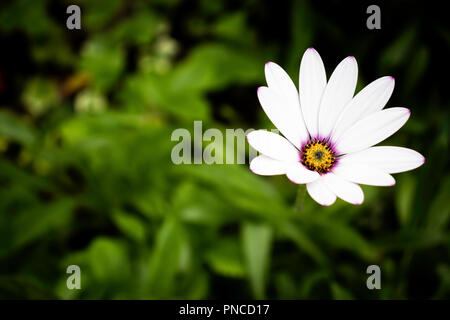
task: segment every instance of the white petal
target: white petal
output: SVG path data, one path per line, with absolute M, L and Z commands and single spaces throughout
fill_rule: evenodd
M 290 107 L 285 98 L 272 89 L 267 87 L 259 87 L 257 93 L 261 106 L 271 121 L 283 135 L 297 147 L 300 148 L 302 144 L 307 140 L 307 134 L 303 124 L 303 120 L 301 119 L 299 105 Z
M 395 173 L 402 172 L 414 169 L 420 166 L 425 162 L 425 158 L 419 153 L 411 149 L 401 147 L 389 146 L 375 146 L 359 152 L 349 154 L 339 158 L 339 164 L 344 164 L 349 165 L 356 164 L 360 164 L 373 166 L 383 170 L 389 173 Z
M 359 164 L 346 164 L 338 163 L 333 169 L 333 173 L 347 180 L 355 183 L 368 185 L 379 186 L 393 186 L 395 183 L 395 179 L 389 174 L 385 171 L 376 167 L 367 165 Z
M 325 184 L 322 180 L 321 177 L 313 182 L 307 184 L 306 186 L 309 194 L 315 201 L 324 206 L 329 206 L 333 204 L 336 200 L 336 196 Z
M 295 85 L 287 73 L 278 65 L 272 62 L 268 62 L 265 66 L 265 74 L 267 83 L 269 88 L 274 94 L 268 100 L 271 102 L 267 103 L 264 98 L 261 102 L 265 111 L 271 109 L 275 108 L 275 111 L 270 110 L 268 114 L 269 118 L 274 115 L 275 112 L 282 113 L 284 122 L 282 126 L 278 128 L 295 146 L 300 147 L 302 143 L 308 139 L 308 133 L 305 126 L 301 112 L 298 91 Z M 278 116 L 274 118 L 278 120 Z M 276 98 L 275 102 L 273 98 Z
M 374 113 L 357 122 L 345 132 L 342 135 L 336 142 L 337 151 L 340 154 L 350 153 L 362 150 L 372 146 L 386 139 L 402 127 L 408 119 L 410 115 L 410 111 L 406 108 L 395 107 L 383 110 Z
M 374 81 L 361 90 L 346 106 L 340 116 L 333 131 L 333 139 L 338 139 L 341 134 L 359 120 L 375 112 L 380 110 L 385 106 L 391 95 L 394 89 L 395 81 L 393 77 L 385 76 Z
M 298 184 L 303 184 L 308 183 L 314 181 L 320 177 L 318 173 L 314 171 L 312 171 L 303 166 L 300 162 L 296 162 L 298 163 L 289 163 L 287 166 L 287 171 L 286 175 L 291 182 Z
M 305 123 L 310 135 L 314 137 L 318 135 L 318 121 L 320 102 L 327 82 L 325 68 L 319 53 L 314 48 L 310 48 L 305 51 L 301 61 L 299 75 L 299 91 L 300 103 Z
M 258 130 L 250 132 L 247 136 L 247 140 L 250 145 L 255 149 L 261 153 L 271 158 L 278 160 L 285 161 L 298 162 L 300 158 L 299 151 L 286 139 L 280 135 L 270 132 L 263 130 Z
M 320 136 L 325 138 L 329 136 L 341 112 L 347 104 L 352 98 L 356 87 L 358 70 L 356 59 L 353 57 L 347 57 L 338 65 L 329 80 L 322 97 L 319 113 L 319 130 Z
M 332 173 L 328 173 L 322 176 L 323 181 L 330 190 L 340 198 L 345 201 L 353 204 L 358 205 L 362 203 L 364 199 L 364 195 L 362 190 L 360 186 L 352 182 L 346 180 Z
M 260 155 L 252 159 L 249 166 L 251 171 L 256 174 L 261 175 L 278 175 L 286 173 L 286 166 L 284 162 L 277 160 L 271 158 L 264 155 Z

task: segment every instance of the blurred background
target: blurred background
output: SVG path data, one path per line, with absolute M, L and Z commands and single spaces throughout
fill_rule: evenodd
M 91 1 L 15 0 L 0 3 L 0 298 L 49 299 L 218 299 L 222 298 L 321 299 L 444 299 L 450 297 L 449 176 L 449 109 L 448 84 L 450 33 L 446 10 L 428 1 L 329 1 L 185 0 L 99 0 Z M 366 201 L 359 207 L 340 201 L 325 209 L 306 196 L 300 213 L 293 209 L 298 188 L 283 176 L 262 177 L 251 174 L 247 165 L 174 165 L 171 161 L 171 132 L 178 127 L 193 131 L 193 120 L 203 120 L 203 128 L 272 128 L 256 97 L 256 87 L 265 85 L 264 62 L 273 60 L 285 68 L 297 84 L 301 55 L 308 46 L 319 50 L 329 75 L 341 59 L 353 54 L 359 63 L 358 89 L 386 74 L 396 77 L 396 89 L 387 106 L 406 106 L 413 112 L 405 127 L 381 144 L 411 147 L 426 156 L 426 164 L 415 171 L 395 175 L 397 186 L 386 188 L 363 186 Z M 71 3 L 81 6 L 81 30 L 66 29 L 66 9 Z M 381 267 L 381 290 L 366 289 L 366 268 L 373 263 Z M 381 9 L 381 30 L 368 30 L 366 6 L 377 3 Z M 81 290 L 68 290 L 66 268 L 74 264 L 81 267 Z

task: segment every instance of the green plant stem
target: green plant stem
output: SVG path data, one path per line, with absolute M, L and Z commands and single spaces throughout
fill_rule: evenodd
M 297 212 L 301 212 L 303 207 L 304 200 L 306 192 L 306 185 L 304 184 L 300 184 L 298 189 L 296 198 L 294 206 L 294 210 Z

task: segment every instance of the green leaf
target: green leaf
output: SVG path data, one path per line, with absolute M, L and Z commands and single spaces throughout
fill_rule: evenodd
M 284 217 L 287 212 L 276 189 L 266 180 L 251 173 L 246 167 L 242 166 L 206 165 L 202 166 L 189 166 L 177 167 L 176 170 L 187 174 L 218 189 L 220 195 L 230 203 L 246 211 L 251 212 L 257 215 L 261 215 L 271 219 L 278 220 Z
M 279 232 L 284 235 L 293 241 L 299 249 L 303 251 L 307 254 L 319 264 L 324 265 L 328 264 L 327 258 L 321 250 L 301 227 L 297 227 L 292 221 L 284 221 L 278 225 Z
M 119 98 L 128 109 L 140 111 L 147 110 L 157 110 L 169 113 L 183 120 L 191 121 L 201 119 L 205 120 L 209 118 L 209 106 L 205 98 L 197 92 L 186 90 L 176 90 L 171 88 L 171 79 L 164 75 L 146 74 L 139 74 L 128 78 L 124 90 L 120 93 Z
M 350 292 L 335 282 L 332 282 L 330 286 L 333 299 L 340 300 L 351 300 L 354 298 L 353 297 Z
M 79 4 L 81 8 L 82 16 L 82 28 L 85 28 L 91 31 L 94 30 L 98 30 L 105 26 L 114 16 L 120 9 L 122 5 L 122 0 L 99 0 L 95 1 L 83 0 L 78 0 Z
M 143 243 L 145 239 L 145 229 L 144 222 L 136 216 L 121 211 L 117 211 L 113 216 L 113 219 L 119 229 L 125 234 L 139 243 Z
M 445 232 L 445 228 L 448 227 L 448 224 L 450 216 L 450 202 L 448 201 L 448 197 L 450 193 L 450 176 L 446 176 L 440 186 L 440 190 L 434 198 L 430 208 L 428 212 L 426 223 L 428 230 L 432 232 Z
M 87 72 L 92 79 L 94 87 L 102 91 L 108 90 L 116 81 L 120 75 L 124 67 L 125 61 L 125 57 L 123 49 L 121 46 L 112 44 L 106 40 L 101 38 L 96 38 L 85 43 L 82 49 L 80 63 L 80 68 L 83 72 Z
M 401 226 L 406 226 L 410 221 L 414 202 L 415 198 L 417 181 L 413 176 L 406 174 L 399 177 L 398 176 L 395 193 L 396 194 L 395 203 L 397 208 L 396 212 Z
M 97 237 L 90 245 L 87 251 L 87 261 L 91 272 L 94 278 L 98 281 L 104 283 L 113 282 L 111 283 L 126 281 L 131 273 L 128 254 L 126 246 L 119 240 L 102 237 Z
M 174 91 L 203 91 L 222 88 L 227 85 L 232 84 L 246 84 L 262 80 L 263 73 L 260 68 L 264 63 L 262 57 L 250 51 L 242 49 L 237 49 L 217 43 L 210 43 L 195 47 L 192 51 L 190 55 L 179 65 L 172 75 L 173 79 L 171 84 Z
M 413 44 L 416 37 L 416 28 L 412 27 L 407 27 L 405 31 L 388 46 L 384 51 L 380 59 L 380 67 L 381 71 L 386 72 L 393 69 L 399 65 L 415 50 L 411 50 Z
M 450 266 L 447 264 L 442 263 L 437 266 L 437 273 L 439 276 L 440 280 L 440 284 L 438 289 L 433 298 L 434 299 L 445 299 L 447 293 L 447 298 L 450 291 Z
M 32 144 L 36 139 L 36 134 L 32 128 L 27 124 L 11 113 L 6 111 L 0 111 L 0 137 L 4 137 L 23 144 L 28 146 Z
M 11 300 L 21 300 L 25 299 L 36 300 L 56 299 L 55 295 L 49 290 L 41 285 L 37 284 L 36 282 L 21 276 L 0 276 L 0 299 Z
M 124 41 L 128 41 L 138 45 L 143 45 L 148 43 L 153 40 L 157 33 L 159 24 L 161 23 L 159 16 L 153 12 L 149 10 L 143 10 L 137 12 L 132 16 L 123 21 L 118 25 L 111 31 L 111 36 L 118 44 Z
M 290 32 L 291 37 L 290 42 L 290 46 L 288 58 L 287 69 L 291 72 L 295 71 L 295 75 L 297 75 L 298 69 L 298 64 L 300 60 L 300 54 L 304 52 L 311 45 L 314 34 L 314 23 L 316 20 L 308 2 L 309 1 L 294 1 L 292 4 L 290 24 L 291 27 Z
M 242 235 L 243 249 L 247 272 L 250 282 L 253 294 L 256 299 L 264 299 L 265 297 L 266 278 L 270 263 L 270 254 L 273 238 L 273 231 L 269 226 L 261 224 L 245 223 L 242 227 Z
M 350 226 L 338 221 L 329 221 L 326 216 L 310 216 L 304 223 L 308 223 L 308 227 L 312 227 L 310 231 L 318 237 L 319 237 L 328 245 L 335 248 L 340 248 L 348 250 L 367 260 L 373 260 L 377 255 L 377 251 L 355 230 Z
M 4 220 L 0 227 L 0 256 L 12 250 L 16 249 L 53 232 L 54 233 L 66 227 L 70 221 L 73 204 L 73 200 L 64 198 L 48 204 L 34 204 L 31 208 L 29 204 L 24 206 L 18 206 L 6 212 L 4 216 L 0 216 Z M 5 220 L 8 216 L 10 218 Z
M 211 247 L 206 254 L 206 260 L 214 271 L 219 274 L 230 277 L 243 277 L 245 274 L 245 270 L 241 254 L 241 249 L 238 243 L 235 239 L 231 238 L 227 238 L 220 240 Z
M 148 290 L 151 292 L 153 297 L 163 299 L 169 297 L 174 288 L 175 282 L 175 276 L 179 268 L 182 254 L 182 243 L 183 239 L 181 227 L 175 217 L 167 216 L 156 236 L 154 248 L 151 257 L 150 265 Z
M 214 34 L 220 37 L 225 39 L 229 39 L 243 44 L 247 44 L 253 42 L 254 38 L 254 34 L 252 29 L 248 27 L 246 19 L 247 17 L 244 11 L 238 11 L 224 16 L 213 26 L 212 30 Z
M 329 281 L 329 274 L 327 270 L 321 269 L 317 269 L 319 270 L 312 271 L 305 275 L 304 276 L 300 285 L 299 294 L 301 299 L 309 299 L 313 296 L 313 292 L 314 288 L 320 284 L 320 283 Z
M 422 77 L 428 66 L 430 55 L 429 51 L 427 47 L 423 46 L 416 52 L 412 59 L 411 65 L 415 66 L 412 68 L 408 68 L 406 73 L 404 86 L 407 92 L 414 90 Z
M 9 32 L 16 30 L 23 30 L 28 35 L 34 38 L 38 39 L 49 35 L 55 26 L 52 19 L 49 18 L 46 8 L 47 2 L 42 0 L 38 0 L 31 2 L 28 0 L 20 0 L 16 1 L 11 1 L 9 6 L 3 7 L 0 13 L 0 29 Z
M 183 181 L 175 190 L 173 196 L 173 206 L 175 210 L 179 212 L 181 220 L 188 223 L 208 226 L 208 227 L 221 225 L 229 219 L 226 215 L 228 211 L 228 207 L 225 203 L 221 202 L 219 197 L 214 191 L 207 188 L 204 188 L 190 181 Z

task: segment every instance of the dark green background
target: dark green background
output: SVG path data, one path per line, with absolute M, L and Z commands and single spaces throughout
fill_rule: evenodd
M 450 182 L 448 159 L 449 115 L 448 68 L 450 33 L 446 11 L 432 2 L 394 1 L 380 3 L 382 30 L 366 29 L 367 3 L 356 1 L 245 1 L 116 0 L 74 1 L 19 0 L 0 3 L 0 298 L 202 299 L 207 298 L 343 299 L 352 298 L 373 299 L 450 298 L 449 232 Z M 193 120 L 202 120 L 205 128 L 271 128 L 270 123 L 257 102 L 256 88 L 264 84 L 264 62 L 273 61 L 286 68 L 297 84 L 299 62 L 305 48 L 315 47 L 322 56 L 328 73 L 347 55 L 355 56 L 359 65 L 358 90 L 379 76 L 390 75 L 396 77 L 396 88 L 388 106 L 410 107 L 412 114 L 405 127 L 382 144 L 406 146 L 421 152 L 428 160 L 420 169 L 395 175 L 397 184 L 392 188 L 364 187 L 365 203 L 355 207 L 339 200 L 330 208 L 322 208 L 307 196 L 300 213 L 292 209 L 298 187 L 283 177 L 262 177 L 251 174 L 247 165 L 172 165 L 170 133 L 177 127 L 192 130 Z M 72 263 L 81 266 L 82 290 L 67 290 L 65 269 Z M 366 268 L 373 263 L 382 267 L 382 290 L 366 289 Z M 82 10 L 82 30 L 66 30 L 67 5 L 78 4 Z

